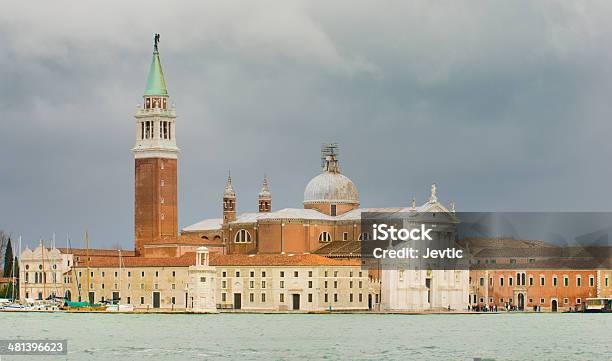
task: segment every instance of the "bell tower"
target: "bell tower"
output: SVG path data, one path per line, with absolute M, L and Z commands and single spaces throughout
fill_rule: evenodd
M 267 176 L 264 175 L 264 179 L 263 181 L 262 188 L 258 196 L 258 200 L 259 212 L 270 212 L 271 210 L 271 205 L 272 199 L 271 194 L 269 188 L 269 182 Z
M 168 108 L 169 98 L 160 59 L 158 46 L 160 38 L 159 34 L 155 34 L 153 55 L 143 99 L 143 106 L 139 105 L 135 116 L 136 122 L 136 142 L 133 150 L 135 161 L 135 249 L 137 254 L 143 254 L 144 244 L 150 241 L 169 240 L 176 239 L 178 235 L 177 188 L 177 161 L 179 150 L 176 144 L 176 135 L 175 126 L 176 116 L 174 107 Z
M 223 195 L 223 223 L 227 223 L 236 220 L 236 194 L 233 188 L 231 174 L 229 174 L 226 185 Z

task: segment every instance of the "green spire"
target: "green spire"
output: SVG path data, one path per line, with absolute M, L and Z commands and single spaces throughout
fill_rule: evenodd
M 161 64 L 159 57 L 159 53 L 157 43 L 160 40 L 157 34 L 154 49 L 152 61 L 149 73 L 145 92 L 144 96 L 167 96 L 168 94 L 165 81 Z

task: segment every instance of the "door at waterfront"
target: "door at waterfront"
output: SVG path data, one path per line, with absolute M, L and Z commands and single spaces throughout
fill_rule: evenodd
M 95 292 L 89 292 L 88 296 L 89 298 L 89 303 L 93 305 L 95 302 Z
M 293 300 L 293 310 L 299 310 L 300 308 L 300 295 L 298 294 L 293 294 L 292 297 L 293 297 L 292 302 Z
M 518 295 L 518 309 L 522 311 L 524 310 L 524 294 L 520 293 Z
M 234 293 L 234 309 L 241 309 L 241 293 Z
M 153 308 L 160 308 L 160 292 L 153 292 Z
M 551 308 L 552 312 L 557 312 L 558 308 L 558 301 L 553 299 L 551 302 Z

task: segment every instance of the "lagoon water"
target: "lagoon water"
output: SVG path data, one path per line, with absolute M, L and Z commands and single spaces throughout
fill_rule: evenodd
M 414 360 L 473 360 L 477 358 L 497 360 L 612 360 L 612 314 L 479 314 L 457 315 L 400 315 L 354 314 L 313 315 L 303 314 L 229 314 L 207 315 L 165 314 L 84 314 L 52 313 L 0 313 L 1 339 L 68 339 L 68 356 L 0 356 L 1 360 L 201 360 L 219 359 L 260 360 L 348 359 L 355 360 L 403 359 Z

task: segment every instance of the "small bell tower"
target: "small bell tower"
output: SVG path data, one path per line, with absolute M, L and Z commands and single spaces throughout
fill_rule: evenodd
M 271 194 L 269 188 L 269 183 L 268 179 L 266 175 L 264 175 L 263 184 L 262 183 L 262 188 L 258 196 L 259 210 L 259 212 L 271 212 L 271 207 L 272 199 Z
M 236 194 L 233 188 L 232 183 L 231 172 L 228 176 L 226 186 L 223 195 L 223 223 L 227 223 L 236 220 Z

